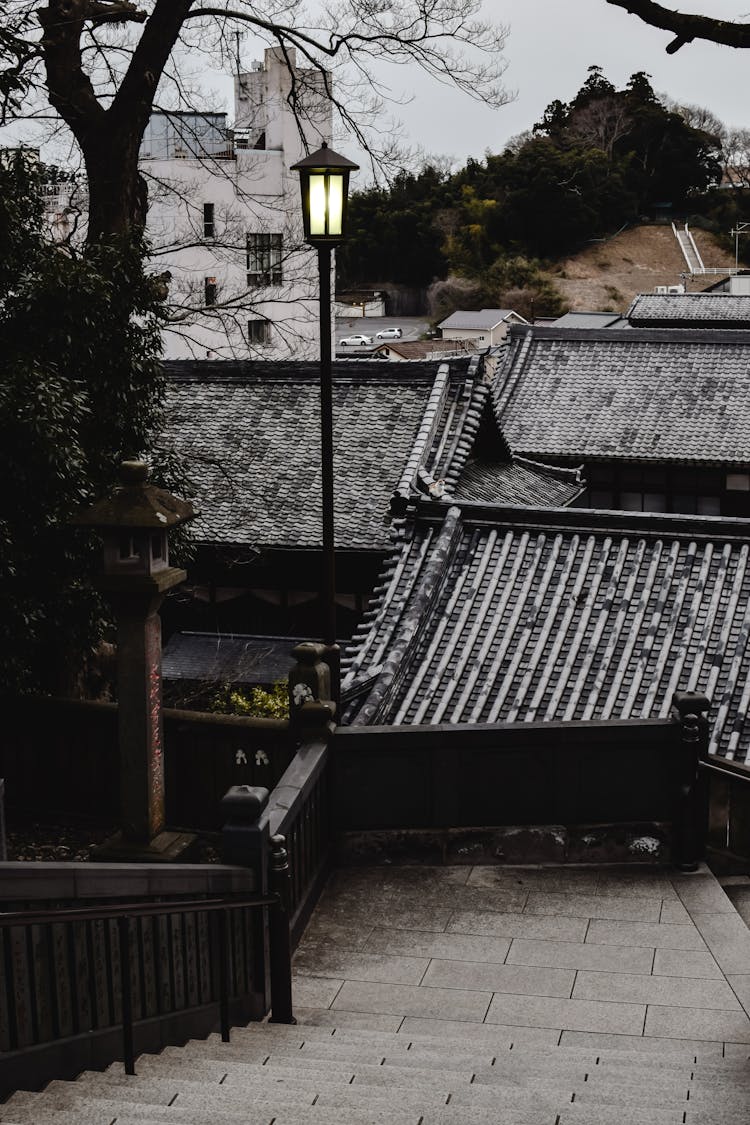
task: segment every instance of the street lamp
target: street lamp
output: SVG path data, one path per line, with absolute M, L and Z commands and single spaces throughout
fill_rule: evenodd
M 321 436 L 322 519 L 324 583 L 324 642 L 331 651 L 332 695 L 338 700 L 338 667 L 336 643 L 333 436 L 331 352 L 332 333 L 331 320 L 331 249 L 345 240 L 349 174 L 360 167 L 335 152 L 324 143 L 320 149 L 293 165 L 291 171 L 299 171 L 305 240 L 318 250 L 319 291 Z

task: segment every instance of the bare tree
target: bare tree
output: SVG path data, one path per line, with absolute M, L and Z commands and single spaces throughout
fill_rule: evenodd
M 750 129 L 744 128 L 733 128 L 725 131 L 722 149 L 722 160 L 725 182 L 735 188 L 750 188 Z
M 296 52 L 307 68 L 319 75 L 344 126 L 362 142 L 378 147 L 367 125 L 377 124 L 388 85 L 377 70 L 381 63 L 417 64 L 436 79 L 496 107 L 510 100 L 501 83 L 505 29 L 478 18 L 482 0 L 331 0 L 311 17 L 293 0 L 224 0 L 209 6 L 190 0 L 87 0 L 7 0 L 0 44 L 0 109 L 6 118 L 52 109 L 70 129 L 82 154 L 89 191 L 88 241 L 133 235 L 144 228 L 148 193 L 138 168 L 139 147 L 160 86 L 167 84 L 172 98 L 190 109 L 180 68 L 186 51 L 209 51 L 220 60 L 234 57 L 234 32 L 244 27 L 285 53 Z M 301 92 L 293 83 L 289 100 L 297 110 Z
M 567 134 L 587 147 L 594 147 L 603 151 L 611 162 L 615 143 L 630 132 L 633 123 L 623 99 L 616 95 L 606 95 L 587 101 L 583 106 L 572 110 L 567 126 Z
M 726 132 L 726 128 L 722 121 L 707 107 L 694 104 L 678 103 L 665 94 L 659 94 L 659 100 L 669 110 L 677 114 L 692 128 L 703 132 L 723 143 Z
M 674 37 L 666 47 L 667 53 L 674 53 L 697 38 L 723 45 L 741 48 L 750 48 L 750 24 L 718 19 L 698 14 L 688 14 L 676 11 L 652 0 L 605 0 L 610 4 L 624 9 L 651 26 L 670 32 Z

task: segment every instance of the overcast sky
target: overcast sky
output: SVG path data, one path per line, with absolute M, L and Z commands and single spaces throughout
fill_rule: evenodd
M 494 110 L 427 77 L 416 67 L 387 67 L 387 81 L 400 96 L 412 97 L 410 103 L 393 109 L 404 125 L 404 141 L 430 155 L 452 157 L 462 165 L 468 157 L 501 151 L 509 138 L 533 126 L 553 99 L 569 100 L 586 80 L 588 66 L 598 64 L 619 89 L 633 72 L 643 70 L 651 75 L 654 88 L 678 101 L 708 106 L 726 125 L 750 126 L 750 52 L 695 41 L 670 56 L 664 50 L 671 36 L 600 0 L 484 0 L 486 17 L 508 26 L 505 83 L 517 96 L 507 106 Z M 750 18 L 750 0 L 671 0 L 671 6 L 727 19 Z M 233 87 L 231 78 L 214 73 L 206 76 L 214 109 L 226 109 L 233 117 Z M 244 68 L 263 55 L 263 45 L 249 36 L 242 43 L 241 57 Z M 355 160 L 360 156 L 350 141 L 336 137 L 336 145 Z M 17 126 L 0 132 L 2 143 L 15 143 Z M 364 187 L 365 171 L 355 180 L 355 187 Z
M 505 84 L 517 94 L 515 101 L 494 111 L 414 73 L 400 76 L 405 89 L 412 88 L 416 98 L 398 111 L 410 139 L 431 153 L 453 155 L 462 162 L 469 156 L 481 157 L 487 149 L 498 153 L 510 137 L 528 128 L 540 119 L 547 104 L 556 98 L 568 101 L 584 83 L 589 65 L 600 65 L 611 82 L 620 89 L 632 73 L 642 70 L 650 74 L 656 93 L 668 93 L 674 100 L 707 106 L 727 125 L 750 126 L 750 52 L 696 41 L 667 56 L 665 48 L 673 37 L 600 0 L 486 0 L 485 12 L 496 14 L 509 28 Z M 727 19 L 750 18 L 750 0 L 680 0 L 670 5 L 682 11 L 692 11 Z

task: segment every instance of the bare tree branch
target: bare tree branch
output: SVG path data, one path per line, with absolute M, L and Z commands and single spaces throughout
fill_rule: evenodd
M 666 52 L 672 54 L 695 39 L 701 39 L 722 45 L 740 48 L 750 48 L 750 24 L 721 20 L 696 14 L 688 14 L 675 11 L 651 0 L 605 0 L 609 4 L 622 8 L 652 26 L 673 33 L 676 37 L 666 46 Z

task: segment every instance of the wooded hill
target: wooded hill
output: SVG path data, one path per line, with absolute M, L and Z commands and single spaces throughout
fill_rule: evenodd
M 458 307 L 513 307 L 523 314 L 550 315 L 560 313 L 567 303 L 552 279 L 564 261 L 595 241 L 647 220 L 688 219 L 725 237 L 736 221 L 750 218 L 750 189 L 722 190 L 719 185 L 745 137 L 729 133 L 710 112 L 694 106 L 676 106 L 654 92 L 647 74 L 635 73 L 620 91 L 594 65 L 572 102 L 553 101 L 531 131 L 514 138 L 500 154 L 471 160 L 454 173 L 429 164 L 416 174 L 403 172 L 387 187 L 374 187 L 354 195 L 351 201 L 351 238 L 338 254 L 339 288 L 395 284 L 428 291 L 429 312 L 437 319 Z

